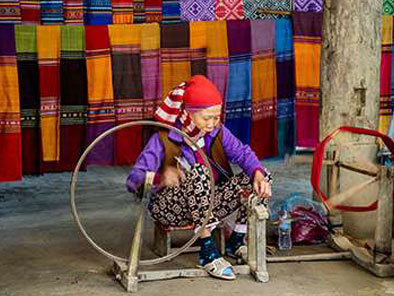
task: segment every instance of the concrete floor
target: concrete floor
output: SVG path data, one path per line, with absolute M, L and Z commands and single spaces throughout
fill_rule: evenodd
M 111 262 L 93 249 L 79 232 L 73 220 L 69 205 L 69 194 L 70 172 L 59 174 L 48 174 L 38 177 L 26 177 L 22 182 L 0 183 L 0 295 L 125 295 L 123 288 L 108 274 Z M 209 278 L 189 279 L 180 279 L 140 284 L 138 295 L 219 295 L 333 295 L 394 295 L 394 279 L 378 279 L 351 261 L 330 261 L 332 262 L 274 263 L 268 265 L 270 280 L 267 284 L 257 283 L 249 276 L 240 276 L 236 281 L 228 282 Z M 125 256 L 129 244 L 136 203 L 124 187 L 124 180 L 128 170 L 120 168 L 93 168 L 88 169 L 87 173 L 81 173 L 77 194 L 78 205 L 84 225 L 97 242 L 108 250 L 120 256 Z M 310 194 L 309 177 L 310 165 L 297 165 L 291 168 L 285 167 L 281 161 L 272 160 L 265 163 L 275 175 L 274 198 L 286 197 L 292 192 L 305 192 Z M 196 263 L 196 254 L 178 256 L 173 262 L 164 264 L 164 268 L 192 266 Z M 326 251 L 327 246 L 297 247 L 292 251 L 300 253 Z M 150 247 L 152 234 L 149 222 L 146 233 L 146 245 L 143 256 L 151 257 Z

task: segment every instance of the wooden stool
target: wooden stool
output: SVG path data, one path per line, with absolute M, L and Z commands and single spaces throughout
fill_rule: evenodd
M 171 235 L 177 232 L 192 232 L 194 228 L 193 224 L 182 227 L 177 227 L 165 226 L 159 223 L 155 223 L 154 230 L 154 238 L 153 249 L 154 253 L 161 257 L 165 256 L 178 249 L 172 246 L 172 240 Z M 224 227 L 220 223 L 212 233 L 213 236 L 221 254 L 224 255 L 225 251 L 225 242 Z M 200 248 L 199 246 L 191 246 L 183 252 L 198 252 Z

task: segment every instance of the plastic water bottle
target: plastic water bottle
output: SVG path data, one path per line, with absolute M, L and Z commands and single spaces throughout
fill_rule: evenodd
M 287 210 L 286 205 L 282 205 L 281 207 L 281 211 L 279 213 L 279 219 L 280 221 L 278 229 L 278 246 L 280 250 L 289 250 L 292 248 L 291 231 L 291 220 L 289 214 Z

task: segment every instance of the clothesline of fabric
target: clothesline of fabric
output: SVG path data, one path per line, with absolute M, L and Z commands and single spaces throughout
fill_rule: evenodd
M 128 121 L 151 118 L 155 107 L 174 86 L 196 74 L 204 74 L 215 83 L 225 99 L 225 124 L 245 143 L 249 143 L 260 158 L 285 155 L 294 151 L 295 144 L 295 97 L 297 68 L 306 66 L 293 61 L 299 54 L 293 47 L 293 23 L 288 18 L 275 20 L 195 22 L 172 24 L 149 24 L 94 26 L 42 26 L 6 25 L 0 26 L 0 61 L 0 91 L 3 95 L 0 107 L 0 134 L 5 145 L 0 145 L 0 159 L 5 165 L 1 167 L 0 180 L 17 180 L 24 174 L 36 174 L 55 171 L 71 170 L 87 144 L 105 130 Z M 87 164 L 130 165 L 140 152 L 144 136 L 143 128 L 123 131 L 105 139 L 89 156 Z M 315 59 L 319 56 L 307 57 L 303 54 L 302 58 Z M 316 116 L 314 124 L 319 123 Z
M 88 25 L 95 24 L 99 25 L 162 22 L 197 21 L 256 19 L 279 18 L 284 16 L 283 12 L 300 11 L 321 12 L 323 7 L 323 0 L 283 0 L 279 1 L 265 0 L 55 0 L 51 1 L 27 0 L 5 0 L 1 2 L 0 23 L 18 24 L 83 24 Z

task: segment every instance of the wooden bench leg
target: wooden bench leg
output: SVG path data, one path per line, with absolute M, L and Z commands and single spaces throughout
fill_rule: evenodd
M 154 225 L 154 244 L 153 249 L 154 253 L 161 257 L 168 255 L 170 253 L 171 245 L 171 236 L 169 232 L 163 230 L 159 227 L 156 225 Z

